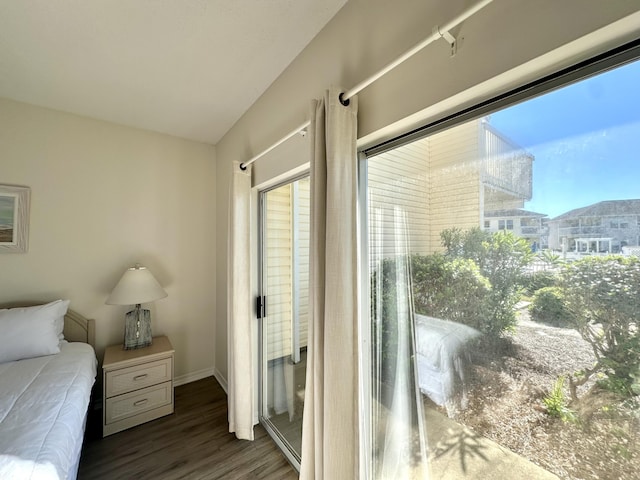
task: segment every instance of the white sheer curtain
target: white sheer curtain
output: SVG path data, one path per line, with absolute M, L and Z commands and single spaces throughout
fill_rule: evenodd
M 385 259 L 382 249 L 372 248 L 372 255 L 377 273 L 375 299 L 375 314 L 373 320 L 378 337 L 374 342 L 374 356 L 377 360 L 376 371 L 385 373 L 376 375 L 373 402 L 373 449 L 376 453 L 373 459 L 373 479 L 390 479 L 425 480 L 429 478 L 426 436 L 421 396 L 418 386 L 415 356 L 415 338 L 408 222 L 407 212 L 398 206 L 388 205 L 386 218 L 380 208 L 372 213 L 370 227 L 374 235 L 379 241 L 376 245 L 383 244 L 394 253 Z M 387 392 L 381 386 L 382 382 L 388 383 L 390 388 Z
M 251 166 L 244 171 L 240 169 L 240 162 L 234 162 L 230 192 L 230 214 L 229 223 L 227 279 L 228 299 L 227 309 L 228 313 L 228 409 L 229 431 L 236 434 L 239 439 L 254 440 L 253 428 L 254 396 L 253 390 L 254 376 L 253 369 L 252 298 L 250 288 L 250 226 Z
M 271 385 L 269 403 L 277 415 L 287 412 L 289 416 L 289 420 L 292 421 L 295 414 L 295 366 L 291 361 L 289 356 L 275 360 L 271 364 L 269 369 L 269 385 Z
M 356 213 L 357 181 L 356 131 L 357 127 L 357 99 L 353 97 L 345 108 L 338 100 L 339 90 L 333 89 L 326 93 L 324 99 L 313 102 L 309 129 L 311 148 L 311 256 L 309 345 L 303 426 L 301 479 L 351 480 L 359 478 L 358 377 L 358 317 Z

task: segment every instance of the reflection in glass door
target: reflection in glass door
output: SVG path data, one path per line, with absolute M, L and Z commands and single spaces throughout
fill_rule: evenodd
M 308 324 L 309 230 L 310 224 L 310 179 L 306 177 L 261 193 L 261 282 L 264 307 L 261 332 L 261 394 L 260 421 L 294 464 L 299 464 L 301 451 L 302 425 L 302 414 L 304 402 Z

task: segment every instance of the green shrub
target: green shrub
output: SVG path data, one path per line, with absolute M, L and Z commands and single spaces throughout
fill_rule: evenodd
M 564 266 L 562 272 L 562 286 L 564 293 L 565 305 L 571 316 L 572 321 L 584 340 L 590 344 L 595 355 L 596 362 L 593 368 L 585 370 L 584 375 L 577 380 L 569 379 L 573 399 L 576 387 L 584 383 L 595 373 L 605 373 L 608 378 L 599 385 L 630 396 L 639 388 L 637 378 L 640 368 L 640 258 L 610 255 L 605 257 L 588 257 Z
M 413 295 L 413 306 L 416 313 L 432 316 L 462 323 L 480 329 L 487 315 L 486 299 L 491 287 L 488 281 L 482 275 L 473 261 L 462 259 L 448 259 L 441 254 L 425 255 L 410 255 L 411 286 Z M 400 298 L 397 285 L 403 285 L 402 279 L 397 278 L 398 266 L 397 262 L 406 262 L 406 256 L 395 259 L 384 259 L 381 265 L 383 284 L 378 285 L 379 272 L 377 270 L 372 277 L 372 317 L 380 316 L 388 322 L 397 322 Z
M 494 335 L 499 335 L 505 331 L 512 330 L 516 322 L 515 306 L 521 297 L 521 291 L 524 284 L 524 274 L 525 268 L 534 258 L 529 244 L 525 239 L 515 236 L 512 232 L 504 231 L 489 233 L 476 228 L 464 231 L 456 228 L 441 231 L 441 239 L 446 251 L 445 256 L 449 258 L 462 258 L 473 261 L 478 267 L 481 273 L 489 282 L 491 288 L 484 301 L 486 308 L 487 316 L 483 321 L 484 327 L 481 331 Z
M 411 307 L 408 295 L 410 283 L 408 276 L 409 264 L 406 256 L 401 256 L 397 258 L 384 259 L 379 266 L 373 273 L 371 279 L 371 287 L 372 351 L 381 356 L 372 365 L 372 378 L 382 384 L 391 385 L 395 374 L 399 342 L 407 340 L 406 335 L 409 318 L 407 314 Z
M 534 295 L 533 300 L 529 308 L 532 320 L 556 326 L 566 327 L 572 325 L 570 312 L 566 309 L 563 292 L 559 287 L 545 287 L 536 291 Z
M 371 276 L 371 307 L 373 351 L 379 352 L 380 357 L 372 370 L 373 378 L 379 379 L 384 383 L 391 383 L 394 376 L 399 342 L 408 329 L 406 313 L 413 307 L 417 313 L 458 322 L 483 330 L 487 328 L 486 319 L 488 318 L 486 298 L 490 288 L 488 281 L 481 274 L 477 266 L 473 261 L 462 259 L 448 259 L 440 254 L 432 255 L 415 255 L 384 259 Z M 409 270 L 411 273 L 410 282 L 405 276 Z M 414 297 L 410 298 L 408 288 L 412 291 Z
M 411 260 L 412 277 L 415 312 L 421 314 L 449 320 L 464 324 L 482 331 L 491 330 L 490 309 L 487 299 L 491 291 L 491 286 L 487 279 L 482 275 L 478 267 L 472 260 L 460 258 L 449 259 L 439 253 L 427 256 L 413 255 Z
M 514 307 L 520 298 L 524 268 L 532 259 L 531 249 L 527 242 L 509 232 L 487 233 L 476 228 L 466 231 L 456 229 L 444 230 L 441 235 L 446 252 L 442 254 L 402 256 L 384 259 L 372 273 L 371 282 L 371 295 L 372 337 L 375 351 L 382 352 L 380 369 L 372 373 L 385 380 L 392 377 L 396 360 L 394 356 L 402 334 L 406 329 L 404 323 L 408 317 L 405 313 L 414 308 L 414 312 L 468 325 L 494 338 L 515 325 L 516 319 Z M 404 277 L 410 273 L 410 281 Z
M 535 292 L 543 288 L 557 286 L 559 282 L 558 274 L 549 270 L 541 270 L 525 275 L 523 278 L 524 289 L 526 294 L 534 296 Z

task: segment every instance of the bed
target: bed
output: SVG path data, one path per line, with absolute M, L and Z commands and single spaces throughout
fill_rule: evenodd
M 93 346 L 95 337 L 94 322 L 68 309 L 68 300 L 60 300 L 43 305 L 0 310 L 0 479 L 63 480 L 76 478 L 92 388 L 97 374 L 97 361 Z
M 416 332 L 416 357 L 418 373 L 418 381 L 421 392 L 426 395 L 435 403 L 446 408 L 448 414 L 451 418 L 459 410 L 466 408 L 467 398 L 467 386 L 466 372 L 470 359 L 470 349 L 474 340 L 480 337 L 480 332 L 473 328 L 459 323 L 427 316 L 416 314 L 415 318 Z

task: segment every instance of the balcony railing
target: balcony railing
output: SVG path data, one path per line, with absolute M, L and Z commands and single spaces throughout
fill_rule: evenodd
M 582 227 L 563 227 L 559 228 L 559 236 L 606 236 L 607 231 L 604 227 L 592 226 L 584 226 Z
M 523 149 L 507 139 L 494 129 L 487 122 L 483 122 L 485 145 L 485 158 L 483 176 L 485 185 L 490 186 L 513 195 L 524 200 L 530 200 L 532 195 L 532 164 L 534 157 Z

